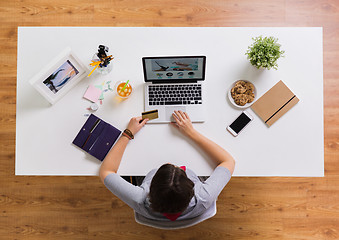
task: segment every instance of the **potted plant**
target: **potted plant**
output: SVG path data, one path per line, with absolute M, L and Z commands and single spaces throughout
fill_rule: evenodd
M 278 66 L 277 61 L 280 57 L 285 57 L 282 55 L 286 52 L 280 49 L 281 45 L 277 43 L 278 39 L 271 36 L 272 37 L 264 37 L 260 36 L 258 37 L 252 38 L 254 42 L 249 46 L 247 51 L 245 54 L 250 61 L 250 63 L 254 66 L 259 69 L 262 68 L 270 69 L 272 68 L 276 70 Z

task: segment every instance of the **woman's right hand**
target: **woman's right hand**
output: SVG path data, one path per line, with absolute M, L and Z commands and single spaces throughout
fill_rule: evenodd
M 196 132 L 196 131 L 193 127 L 192 123 L 187 113 L 179 110 L 180 111 L 174 111 L 174 113 L 172 115 L 176 122 L 175 123 L 171 123 L 171 125 L 175 126 L 181 132 L 185 135 L 189 137 L 193 137 L 193 136 Z
M 127 127 L 127 129 L 129 129 L 132 133 L 134 135 L 146 124 L 149 119 L 144 119 L 144 121 L 140 115 L 139 117 L 135 117 L 131 118 L 129 123 Z

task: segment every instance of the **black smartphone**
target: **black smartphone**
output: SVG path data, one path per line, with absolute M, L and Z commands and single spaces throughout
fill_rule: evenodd
M 227 128 L 227 129 L 232 135 L 236 137 L 253 119 L 253 118 L 247 111 L 243 111 L 234 121 L 234 122 L 230 124 Z

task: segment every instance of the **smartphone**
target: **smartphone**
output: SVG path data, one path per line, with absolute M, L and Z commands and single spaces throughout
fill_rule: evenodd
M 233 122 L 227 128 L 227 129 L 232 135 L 236 137 L 253 119 L 253 118 L 247 111 L 243 111 Z

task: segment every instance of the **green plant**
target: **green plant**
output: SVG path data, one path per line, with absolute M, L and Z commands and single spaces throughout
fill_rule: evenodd
M 271 36 L 272 37 L 264 37 L 260 36 L 258 37 L 252 38 L 254 42 L 253 43 L 253 44 L 249 46 L 247 52 L 245 53 L 250 61 L 251 64 L 257 68 L 265 68 L 269 69 L 273 68 L 277 70 L 278 65 L 277 60 L 281 57 L 285 57 L 282 55 L 286 52 L 282 50 L 280 50 L 281 45 L 277 43 L 278 39 Z

